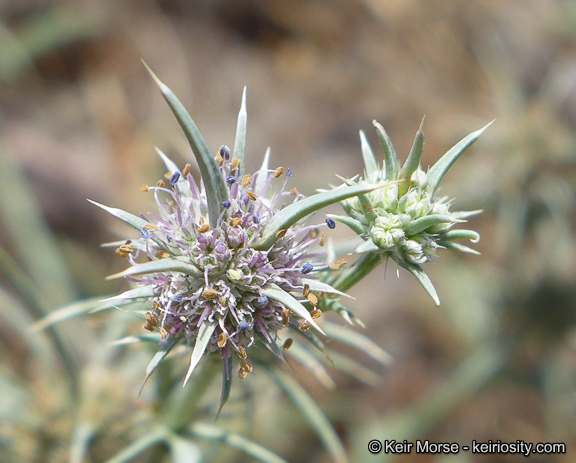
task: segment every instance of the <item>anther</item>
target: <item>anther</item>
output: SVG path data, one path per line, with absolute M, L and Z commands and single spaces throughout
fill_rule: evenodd
M 159 327 L 159 331 L 161 335 L 162 339 L 166 339 L 168 335 L 168 331 L 163 327 Z
M 255 213 L 252 218 L 253 218 L 253 222 L 256 224 L 259 224 L 260 220 L 259 215 L 258 213 Z
M 238 356 L 242 359 L 246 359 L 247 357 L 246 351 L 245 350 L 242 346 L 238 346 L 237 350 L 236 351 Z
M 282 348 L 285 352 L 286 351 L 290 348 L 293 343 L 293 339 L 291 338 L 287 338 L 283 344 Z
M 166 186 L 164 181 L 160 179 L 160 181 L 159 179 L 156 185 L 157 187 L 164 188 Z
M 319 244 L 320 246 L 324 246 L 326 239 L 327 235 L 326 233 L 322 233 L 321 237 L 320 238 Z
M 140 229 L 140 236 L 144 239 L 148 239 L 150 236 L 150 234 L 147 228 L 145 227 L 144 227 Z
M 290 167 L 288 167 L 286 172 L 286 176 L 289 177 L 293 176 L 292 175 L 292 171 Z
M 241 183 L 243 187 L 246 187 L 251 184 L 252 180 L 252 176 L 250 174 L 246 174 L 243 178 Z
M 231 205 L 230 201 L 226 200 L 222 203 L 222 206 L 227 209 L 231 206 Z
M 140 190 L 143 192 L 148 192 L 149 190 L 149 186 L 146 184 L 142 184 Z
M 307 297 L 310 292 L 310 288 L 308 284 L 304 284 L 303 291 L 303 296 L 306 297 Z
M 258 196 L 254 193 L 250 191 L 247 191 L 246 194 L 249 199 L 253 201 L 256 201 L 258 198 Z
M 298 327 L 300 331 L 307 331 L 311 326 L 311 325 L 308 321 L 304 320 Z
M 234 158 L 231 165 L 231 169 L 232 171 L 237 169 L 239 167 L 240 163 L 240 159 L 238 158 Z
M 294 195 L 298 195 L 299 193 L 296 187 L 293 187 L 289 192 Z
M 203 296 L 208 299 L 213 298 L 218 294 L 216 290 L 212 288 L 208 288 L 203 291 L 202 296 Z
M 204 224 L 197 228 L 197 232 L 200 233 L 205 233 L 210 230 L 210 226 L 208 224 Z
M 317 297 L 314 293 L 310 292 L 309 292 L 307 296 L 308 301 L 314 306 L 316 306 L 318 302 L 318 298 Z
M 183 177 L 187 177 L 189 174 L 191 170 L 191 165 L 190 163 L 186 163 L 182 171 L 182 175 Z
M 227 340 L 227 336 L 226 333 L 222 332 L 219 336 L 217 344 L 219 348 L 223 348 L 226 344 Z
M 312 272 L 314 268 L 312 264 L 308 263 L 307 263 L 305 264 L 304 264 L 301 270 L 301 273 L 306 274 Z
M 234 176 L 228 176 L 227 179 L 227 183 L 231 185 L 232 184 L 236 182 L 236 177 Z
M 310 312 L 310 314 L 313 319 L 317 319 L 321 317 L 322 316 L 322 312 L 320 309 L 316 308 Z
M 287 325 L 289 323 L 290 319 L 290 311 L 288 308 L 284 308 L 282 311 L 282 323 L 283 325 Z
M 242 360 L 240 363 L 240 368 L 245 371 L 249 373 L 253 371 L 253 367 L 251 363 L 250 362 L 246 360 Z
M 248 373 L 248 371 L 241 369 L 239 369 L 238 374 L 239 378 L 241 379 L 245 379 L 247 377 Z
M 131 244 L 127 243 L 122 245 L 117 248 L 115 252 L 119 257 L 123 259 L 127 258 L 129 254 L 131 254 L 134 250 L 133 246 Z
M 238 225 L 243 220 L 239 217 L 235 217 L 230 220 L 230 226 L 234 227 Z
M 272 174 L 272 177 L 277 178 L 278 178 L 284 174 L 285 170 L 285 168 L 283 167 L 279 167 L 275 169 Z
M 336 227 L 336 223 L 335 222 L 332 218 L 328 217 L 327 219 L 326 217 L 326 223 L 328 227 L 328 228 L 333 229 Z
M 229 160 L 230 158 L 230 150 L 228 146 L 226 145 L 222 145 L 219 149 L 219 153 L 221 157 L 225 160 Z
M 170 184 L 173 186 L 177 183 L 180 178 L 180 172 L 177 171 L 173 173 L 170 179 Z

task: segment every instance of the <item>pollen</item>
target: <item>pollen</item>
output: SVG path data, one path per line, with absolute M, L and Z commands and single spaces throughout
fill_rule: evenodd
M 208 224 L 204 224 L 197 228 L 197 232 L 200 233 L 205 233 L 209 231 L 210 230 L 210 226 Z
M 209 299 L 214 298 L 218 294 L 216 290 L 212 288 L 208 288 L 203 291 L 202 296 Z
M 240 159 L 236 158 L 234 158 L 231 165 L 231 169 L 232 171 L 237 169 L 240 165 Z
M 283 344 L 282 347 L 283 350 L 286 351 L 291 347 L 293 343 L 293 339 L 291 338 L 287 338 Z
M 243 178 L 241 183 L 243 187 L 246 187 L 250 185 L 252 181 L 252 177 L 250 174 L 246 174 Z
M 285 172 L 286 171 L 284 167 L 278 167 L 273 171 L 272 175 L 274 178 L 278 178 L 282 176 Z
M 300 331 L 307 331 L 311 326 L 311 325 L 308 321 L 304 320 L 298 327 Z
M 246 194 L 250 200 L 255 201 L 258 199 L 258 196 L 254 193 L 250 191 L 247 191 Z
M 309 292 L 307 296 L 308 301 L 314 306 L 316 306 L 318 302 L 318 299 L 316 295 L 311 292 Z
M 239 217 L 235 217 L 230 220 L 230 226 L 235 227 L 241 223 L 242 219 Z
M 142 184 L 140 190 L 143 192 L 148 192 L 149 190 L 149 185 L 145 184 Z
M 190 174 L 191 170 L 191 165 L 190 163 L 186 163 L 182 171 L 182 175 L 183 177 L 187 177 Z
M 159 180 L 158 181 L 156 185 L 157 187 L 164 188 L 166 186 L 165 182 L 161 179 Z
M 217 344 L 219 348 L 223 348 L 226 344 L 227 340 L 227 336 L 226 333 L 222 332 L 219 336 Z
M 327 235 L 326 233 L 322 233 L 321 237 L 320 238 L 319 244 L 320 246 L 324 246 L 326 239 Z

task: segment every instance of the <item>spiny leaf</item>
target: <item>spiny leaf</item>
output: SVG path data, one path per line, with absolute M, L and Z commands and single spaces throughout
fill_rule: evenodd
M 421 267 L 418 265 L 402 263 L 399 262 L 398 265 L 405 269 L 415 277 L 430 296 L 433 300 L 437 307 L 441 304 L 437 293 L 430 279 Z
M 442 234 L 439 238 L 443 241 L 448 241 L 458 239 L 469 239 L 471 242 L 476 243 L 480 241 L 480 235 L 476 231 L 470 230 L 461 229 L 459 230 L 451 230 Z
M 376 129 L 379 140 L 384 153 L 386 180 L 396 180 L 399 176 L 399 170 L 397 156 L 391 140 L 382 125 L 373 119 L 372 123 Z
M 169 432 L 166 428 L 158 428 L 149 430 L 133 441 L 126 447 L 113 457 L 107 460 L 105 463 L 127 463 L 133 460 L 145 452 L 149 448 L 161 442 L 165 441 Z
M 198 445 L 191 440 L 182 437 L 176 433 L 169 433 L 166 440 L 170 449 L 170 453 L 172 458 L 172 463 L 201 463 L 203 459 L 202 453 Z
M 102 302 L 100 298 L 93 298 L 91 299 L 83 300 L 60 308 L 50 313 L 46 316 L 32 325 L 29 329 L 32 331 L 38 331 L 43 330 L 57 323 L 84 315 L 91 312 L 95 308 L 99 306 Z
M 152 297 L 155 295 L 153 286 L 148 285 L 140 286 L 130 290 L 128 290 L 118 295 L 114 296 L 101 300 L 102 303 L 106 303 L 109 307 L 113 301 L 116 305 L 118 305 L 125 301 L 131 301 L 142 298 L 147 299 Z
M 369 181 L 377 181 L 379 180 L 378 176 L 379 170 L 377 161 L 368 141 L 363 131 L 360 131 L 361 148 L 366 174 L 366 179 Z
M 412 236 L 416 235 L 434 225 L 444 223 L 448 223 L 459 222 L 462 220 L 454 219 L 451 215 L 432 214 L 420 218 L 410 222 L 405 226 L 405 231 L 407 236 Z
M 223 370 L 222 387 L 219 407 L 217 412 L 216 419 L 218 419 L 224 405 L 227 401 L 230 395 L 232 383 L 233 360 L 233 356 L 230 354 L 228 358 L 222 361 L 223 366 Z
M 366 184 L 351 186 L 345 186 L 313 195 L 293 203 L 276 213 L 263 229 L 261 237 L 253 246 L 256 250 L 267 250 L 274 242 L 276 238 L 276 234 L 279 230 L 288 228 L 296 222 L 308 215 L 313 213 L 322 208 L 360 194 L 366 193 L 382 187 L 387 183 L 382 183 L 377 185 L 371 184 Z
M 378 374 L 367 368 L 359 362 L 349 357 L 338 352 L 333 351 L 332 354 L 334 361 L 334 365 L 337 370 L 358 380 L 370 386 L 374 386 L 382 379 Z
M 351 299 L 355 299 L 354 297 L 347 294 L 334 288 L 328 284 L 319 280 L 309 279 L 304 278 L 302 281 L 303 284 L 308 284 L 310 290 L 315 291 L 321 291 L 327 294 L 331 294 L 346 297 Z
M 245 170 L 246 137 L 247 127 L 246 93 L 246 87 L 244 87 L 242 94 L 241 107 L 238 114 L 236 134 L 233 152 L 233 157 L 240 159 L 239 170 L 239 178 L 243 177 Z
M 465 137 L 445 153 L 429 170 L 427 174 L 428 183 L 433 193 L 438 187 L 442 179 L 451 166 L 466 149 L 476 141 L 479 137 L 494 121 L 492 121 L 482 128 L 470 134 Z
M 357 254 L 363 254 L 373 252 L 377 252 L 381 251 L 380 249 L 373 241 L 369 239 L 369 240 L 365 241 L 356 247 L 354 251 Z
M 334 389 L 335 384 L 322 364 L 316 356 L 312 354 L 309 350 L 299 344 L 294 343 L 286 355 L 293 358 L 303 366 L 308 369 L 317 380 L 327 389 Z
M 178 167 L 167 155 L 162 152 L 159 148 L 155 147 L 156 152 L 160 156 L 169 172 L 173 175 L 175 172 L 182 173 Z M 191 197 L 192 195 L 190 185 L 187 180 L 182 177 L 181 176 L 175 184 L 175 186 L 180 193 L 181 194 L 186 197 Z
M 185 386 L 193 372 L 203 356 L 209 343 L 211 337 L 217 326 L 217 323 L 209 323 L 205 321 L 202 324 L 199 329 L 193 351 L 191 355 L 190 365 L 182 385 Z
M 167 258 L 134 265 L 123 271 L 109 276 L 105 279 L 109 280 L 121 278 L 127 276 L 138 275 L 150 273 L 173 271 L 197 276 L 201 277 L 203 274 L 198 268 L 191 264 L 186 263 L 176 258 Z
M 109 207 L 92 200 L 88 199 L 89 202 L 105 210 L 111 214 L 116 217 L 138 230 L 142 229 L 147 225 L 149 225 L 149 222 L 139 217 L 127 212 L 117 208 Z
M 216 228 L 217 224 L 217 220 L 222 210 L 222 203 L 226 200 L 228 195 L 225 183 L 218 166 L 216 159 L 212 154 L 208 145 L 195 123 L 182 104 L 174 94 L 154 73 L 145 62 L 143 62 L 146 68 L 154 80 L 172 111 L 183 131 L 192 149 L 198 163 L 200 170 L 202 179 L 206 192 L 208 207 L 209 221 L 211 228 Z
M 269 167 L 270 151 L 270 146 L 266 150 L 261 167 L 256 176 L 255 185 L 255 191 L 259 194 L 261 193 L 262 189 L 265 185 L 268 174 Z
M 362 235 L 365 231 L 364 227 L 360 221 L 355 219 L 348 216 L 340 216 L 332 214 L 328 214 L 328 216 L 341 223 L 347 226 L 358 235 Z
M 164 359 L 176 344 L 180 341 L 181 337 L 167 337 L 164 341 L 160 346 L 157 352 L 153 357 L 149 363 L 146 369 L 146 374 L 142 385 L 138 395 L 139 397 L 146 383 L 149 378 Z
M 463 252 L 475 255 L 481 255 L 481 253 L 465 245 L 463 245 L 459 243 L 448 242 L 444 241 L 439 241 L 438 244 L 443 247 L 447 249 Z
M 423 130 L 425 120 L 425 116 L 421 122 L 420 126 L 416 134 L 412 147 L 408 156 L 402 168 L 401 177 L 407 179 L 409 179 L 413 172 L 417 169 L 421 162 L 422 155 L 425 136 Z
M 279 302 L 294 312 L 313 326 L 317 330 L 324 335 L 324 332 L 317 324 L 311 316 L 307 309 L 291 295 L 275 285 L 273 285 L 262 289 L 262 293 L 272 300 Z

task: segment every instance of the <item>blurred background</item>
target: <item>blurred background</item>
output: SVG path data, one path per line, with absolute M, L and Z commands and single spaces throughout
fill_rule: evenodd
M 101 298 L 127 288 L 124 282 L 106 282 L 104 277 L 125 267 L 111 250 L 98 247 L 102 242 L 125 238 L 126 229 L 88 202 L 87 198 L 136 213 L 154 208 L 150 197 L 140 192 L 141 183 L 153 184 L 164 173 L 153 147 L 158 146 L 182 166 L 191 156 L 187 142 L 140 60 L 144 59 L 185 104 L 214 151 L 222 144 L 233 145 L 242 88 L 248 86 L 248 171 L 256 169 L 267 146 L 272 148 L 272 164 L 292 167 L 292 182 L 304 195 L 362 170 L 358 130 L 364 130 L 375 149 L 378 145 L 371 122 L 375 118 L 387 129 L 401 158 L 406 156 L 422 117 L 426 114 L 424 168 L 464 136 L 495 118 L 496 122 L 447 174 L 441 193 L 455 198 L 454 210 L 483 209 L 485 213 L 470 220 L 469 228 L 481 231 L 480 256 L 460 256 L 446 251 L 427 269 L 443 303 L 438 309 L 414 279 L 390 266 L 381 268 L 352 290 L 357 299 L 348 305 L 367 326 L 365 333 L 395 358 L 392 364 L 361 382 L 335 372 L 336 389 L 327 390 L 307 374 L 298 377 L 331 420 L 353 461 L 482 462 L 576 462 L 576 254 L 575 231 L 576 144 L 576 2 L 568 0 L 445 0 L 437 3 L 420 0 L 119 0 L 0 0 L 0 449 L 0 462 L 107 461 L 138 433 L 138 422 L 154 415 L 154 402 L 136 399 L 151 350 L 108 347 L 135 320 L 133 333 L 141 332 L 139 321 L 128 313 L 98 315 L 67 321 L 57 327 L 78 356 L 69 362 L 82 365 L 78 379 L 93 395 L 77 410 L 69 408 L 70 389 L 49 332 L 30 332 L 29 325 L 54 309 L 80 299 Z M 256 422 L 249 436 L 291 462 L 333 461 L 319 440 L 276 390 L 265 390 L 253 403 Z M 567 455 L 535 455 L 526 460 L 512 455 L 369 455 L 367 443 L 374 438 L 443 442 L 500 441 L 565 442 Z M 71 436 L 92 435 L 89 455 L 75 453 Z M 227 453 L 212 461 L 251 461 L 241 454 Z M 91 416 L 90 427 L 76 426 L 78 416 Z M 345 241 L 353 236 L 339 226 L 337 233 Z M 133 461 L 155 461 L 149 454 Z

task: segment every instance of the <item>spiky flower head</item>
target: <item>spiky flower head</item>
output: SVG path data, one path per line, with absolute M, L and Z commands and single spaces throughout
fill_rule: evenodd
M 147 378 L 176 343 L 185 339 L 193 348 L 185 384 L 204 355 L 216 353 L 222 358 L 224 367 L 224 391 L 228 391 L 234 362 L 239 365 L 238 374 L 242 379 L 251 371 L 250 348 L 260 343 L 282 358 L 279 331 L 284 327 L 304 332 L 311 327 L 323 334 L 315 319 L 320 315 L 309 293 L 344 294 L 317 279 L 313 273 L 326 267 L 310 247 L 317 239 L 319 225 L 307 225 L 304 220 L 319 209 L 358 194 L 368 193 L 379 186 L 366 184 L 321 193 L 305 198 L 295 190 L 287 190 L 286 186 L 291 170 L 280 167 L 273 170 L 268 168 L 269 150 L 265 156 L 261 169 L 252 175 L 244 173 L 246 122 L 245 91 L 243 95 L 233 152 L 224 145 L 213 155 L 192 119 L 172 92 L 152 74 L 161 91 L 189 140 L 201 173 L 200 187 L 194 180 L 189 163 L 181 170 L 166 155 L 157 150 L 168 170 L 168 181 L 161 180 L 153 187 L 143 186 L 143 190 L 153 192 L 158 211 L 139 217 L 118 209 L 96 204 L 135 228 L 137 232 L 117 248 L 116 253 L 130 262 L 130 268 L 109 278 L 126 277 L 137 287 L 116 297 L 112 301 L 145 299 L 151 301 L 144 328 L 160 333 L 160 350 L 148 368 Z
M 440 182 L 452 164 L 480 135 L 488 126 L 470 134 L 452 148 L 426 172 L 420 167 L 424 141 L 422 124 L 417 133 L 411 150 L 403 166 L 401 167 L 391 141 L 382 126 L 374 121 L 380 143 L 384 152 L 384 166 L 380 168 L 364 135 L 360 132 L 365 170 L 365 178 L 344 179 L 347 185 L 361 185 L 368 182 L 384 184 L 382 188 L 344 200 L 341 204 L 347 215 L 331 217 L 346 224 L 363 238 L 363 243 L 356 248 L 356 252 L 380 256 L 381 260 L 391 259 L 399 266 L 407 270 L 415 276 L 438 305 L 439 298 L 432 284 L 421 266 L 435 259 L 439 249 L 449 249 L 478 254 L 472 248 L 452 241 L 459 239 L 470 239 L 473 243 L 479 240 L 479 234 L 471 230 L 453 230 L 454 225 L 481 211 L 450 211 L 452 201 L 445 197 L 436 195 Z

